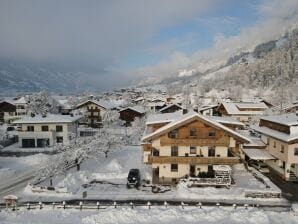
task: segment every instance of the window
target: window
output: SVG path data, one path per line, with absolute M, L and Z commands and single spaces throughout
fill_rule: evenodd
M 276 142 L 274 140 L 273 147 L 276 148 Z
M 215 137 L 215 131 L 209 131 L 208 134 L 209 137 Z
M 59 125 L 57 126 L 56 127 L 56 132 L 63 132 L 63 126 Z
M 197 137 L 197 129 L 195 128 L 190 128 L 189 132 L 189 136 L 193 138 L 196 137 Z
M 59 143 L 63 143 L 63 137 L 62 136 L 58 136 L 57 138 L 56 136 L 56 142 Z
M 48 126 L 42 126 L 41 129 L 43 132 L 47 132 L 48 130 Z
M 34 132 L 34 126 L 27 126 L 27 131 L 30 132 Z
M 196 146 L 190 146 L 190 154 L 196 154 Z
M 297 156 L 298 154 L 298 148 L 294 148 L 294 155 Z
M 208 156 L 211 157 L 215 157 L 215 147 L 208 147 Z
M 178 164 L 171 164 L 171 172 L 178 172 Z
M 168 135 L 169 138 L 177 138 L 178 136 L 178 130 L 176 129 L 171 131 L 170 131 Z
M 281 145 L 281 151 L 279 152 L 284 153 L 284 145 Z
M 171 156 L 178 156 L 178 146 L 171 146 Z

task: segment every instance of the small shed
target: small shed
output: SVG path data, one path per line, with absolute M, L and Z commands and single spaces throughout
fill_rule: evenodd
M 5 203 L 7 208 L 9 207 L 13 207 L 17 205 L 18 197 L 14 195 L 7 195 L 3 197 Z

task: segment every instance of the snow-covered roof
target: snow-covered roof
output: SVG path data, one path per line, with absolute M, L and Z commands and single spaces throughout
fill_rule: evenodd
M 169 108 L 170 108 L 174 106 L 178 107 L 182 109 L 182 107 L 180 105 L 176 104 L 170 104 L 165 107 L 161 109 L 160 108 L 160 112 L 161 112 L 168 109 Z
M 76 116 L 52 114 L 49 114 L 45 117 L 40 116 L 42 115 L 36 115 L 35 117 L 27 116 L 13 122 L 13 123 L 18 124 L 30 124 L 49 123 L 71 123 L 76 121 L 81 118 L 83 117 L 81 116 Z
M 128 107 L 121 110 L 120 111 L 120 112 L 128 109 L 135 111 L 139 113 L 144 114 L 146 112 L 144 108 L 145 107 L 139 106 L 131 106 L 133 107 Z
M 24 96 L 23 96 L 18 99 L 14 101 L 14 104 L 26 104 L 27 102 Z
M 277 123 L 288 126 L 297 126 L 298 124 L 298 116 L 294 113 L 289 114 L 275 115 L 261 117 L 262 120 L 264 120 L 272 122 Z
M 173 113 L 156 114 L 152 114 L 148 116 L 146 123 L 146 125 L 155 124 L 163 123 L 167 123 L 175 121 L 180 119 L 183 118 L 183 114 L 182 110 L 180 110 Z M 194 112 L 190 112 L 194 114 L 196 113 Z M 188 115 L 189 117 L 189 112 Z
M 183 116 L 185 117 L 182 110 L 180 110 L 173 113 L 155 114 L 149 115 L 146 122 L 146 125 L 149 125 L 163 123 L 167 123 L 175 121 L 183 118 Z M 204 116 L 219 123 L 224 124 L 228 124 L 240 126 L 244 126 L 244 124 L 232 118 L 215 116 Z M 191 114 L 197 114 L 196 112 L 192 111 L 189 112 L 185 115 L 188 116 Z
M 145 105 L 148 107 L 154 107 L 161 106 L 165 105 L 165 102 L 151 102 Z
M 243 123 L 238 121 L 235 119 L 228 117 L 212 116 L 205 116 L 208 117 L 210 119 L 211 119 L 222 124 L 228 124 L 240 126 L 244 126 L 244 124 Z
M 172 130 L 190 122 L 197 120 L 202 120 L 210 125 L 225 131 L 238 138 L 245 142 L 250 142 L 250 139 L 247 138 L 225 126 L 203 115 L 197 113 L 193 114 L 189 114 L 185 114 L 182 119 L 177 120 L 170 123 L 158 129 L 154 132 L 150 134 L 143 137 L 141 141 L 147 141 L 164 134 L 171 130 Z
M 249 143 L 245 144 L 244 143 L 244 147 L 245 147 L 249 148 L 247 147 L 253 148 L 251 147 L 260 148 L 265 148 L 266 146 L 266 144 L 259 138 L 254 137 L 250 136 L 246 136 L 246 137 L 250 138 L 251 141 Z
M 206 105 L 201 107 L 197 110 L 201 112 L 202 111 L 208 110 L 214 108 L 218 107 L 218 105 Z
M 87 100 L 77 105 L 76 108 L 80 107 L 85 104 L 90 102 L 95 104 L 106 109 L 109 109 L 116 108 L 116 106 L 110 102 L 105 101 L 101 100 L 100 101 L 94 100 Z
M 263 149 L 253 148 L 244 148 L 246 149 L 242 149 L 245 154 L 251 159 L 256 160 L 273 160 L 277 158 L 274 157 L 268 152 Z
M 243 103 L 227 102 L 223 102 L 221 105 L 225 108 L 228 114 L 233 115 L 249 115 L 247 114 L 256 115 L 262 115 L 264 110 L 268 109 L 268 108 L 265 103 L 262 102 L 258 103 Z M 248 109 L 246 110 L 240 110 L 242 109 Z M 255 109 L 261 109 L 259 110 L 253 110 Z M 249 110 L 250 109 L 252 110 Z
M 2 198 L 5 200 L 18 200 L 18 197 L 14 195 L 7 195 Z
M 280 140 L 286 142 L 290 142 L 298 139 L 298 135 L 297 131 L 296 133 L 289 134 L 282 132 L 277 131 L 264 126 L 260 127 L 256 125 L 255 125 L 251 128 L 258 132 L 263 134 Z
M 213 170 L 216 171 L 224 171 L 231 172 L 232 170 L 230 166 L 228 165 L 213 165 Z

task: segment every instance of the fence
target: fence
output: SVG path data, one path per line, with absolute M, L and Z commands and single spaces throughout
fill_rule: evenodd
M 216 203 L 209 203 L 193 202 L 173 201 L 167 202 L 169 201 L 89 201 L 85 202 L 81 201 L 44 202 L 30 202 L 18 204 L 7 208 L 5 204 L 0 204 L 0 209 L 11 209 L 12 211 L 16 211 L 22 208 L 29 210 L 54 209 L 66 210 L 67 209 L 92 210 L 97 210 L 109 208 L 113 208 L 116 209 L 120 207 L 129 207 L 133 209 L 136 207 L 146 207 L 150 209 L 154 206 L 161 206 L 165 208 L 172 206 L 178 206 L 183 209 L 189 206 L 196 207 L 201 210 L 204 207 L 218 207 L 216 208 L 225 207 L 230 207 L 234 209 L 241 208 L 247 209 L 252 208 L 257 208 L 275 211 L 291 211 L 291 205 L 277 205 L 247 204 L 225 203 L 214 202 Z

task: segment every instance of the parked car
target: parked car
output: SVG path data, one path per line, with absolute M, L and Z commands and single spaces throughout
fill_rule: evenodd
M 131 169 L 128 174 L 127 181 L 127 187 L 129 188 L 130 186 L 139 187 L 141 182 L 140 172 L 139 169 Z
M 269 169 L 267 165 L 263 162 L 259 161 L 255 161 L 251 160 L 250 162 L 249 160 L 249 165 L 253 167 L 262 173 L 269 173 Z

